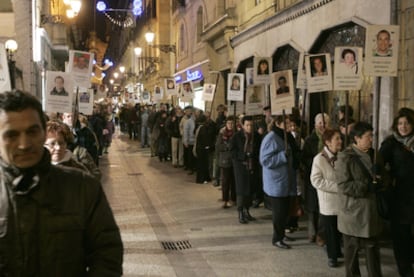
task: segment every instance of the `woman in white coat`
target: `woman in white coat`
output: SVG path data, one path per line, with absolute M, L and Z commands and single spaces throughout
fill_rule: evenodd
M 325 228 L 328 259 L 328 267 L 337 267 L 338 265 L 337 259 L 342 256 L 340 245 L 340 234 L 337 227 L 337 215 L 339 207 L 338 204 L 338 186 L 335 180 L 335 163 L 337 153 L 341 150 L 342 142 L 340 132 L 339 130 L 326 129 L 322 136 L 322 140 L 324 144 L 323 150 L 318 154 L 314 158 L 310 177 L 312 185 L 316 188 L 318 197 L 320 212 L 320 218 Z

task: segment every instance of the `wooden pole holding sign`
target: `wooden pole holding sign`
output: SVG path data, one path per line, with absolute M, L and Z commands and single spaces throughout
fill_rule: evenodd
M 375 113 L 374 120 L 374 157 L 373 159 L 374 169 L 377 162 L 378 157 L 377 156 L 379 140 L 379 125 L 380 105 L 380 101 L 381 83 L 382 79 L 380 75 L 377 80 L 377 91 L 376 89 L 374 112 Z M 377 173 L 375 171 L 373 175 L 374 182 L 376 182 L 376 177 Z
M 326 126 L 326 124 L 324 112 L 323 97 L 322 92 L 319 92 L 320 106 L 322 117 L 323 128 L 327 127 Z
M 348 109 L 349 105 L 349 91 L 346 91 L 345 94 L 345 118 L 344 122 L 345 126 L 345 133 L 344 144 L 346 148 L 348 145 L 348 121 L 349 113 Z
M 216 93 L 220 77 L 220 72 L 215 73 L 217 74 L 215 83 L 215 87 L 213 93 L 213 101 L 212 99 L 210 106 L 210 110 L 208 111 L 212 112 L 213 104 L 216 97 Z
M 79 94 L 79 86 L 76 87 L 75 100 L 75 106 L 74 104 L 72 111 L 73 109 L 72 116 L 72 128 L 76 128 L 76 124 L 78 120 L 79 114 L 79 100 L 78 102 Z

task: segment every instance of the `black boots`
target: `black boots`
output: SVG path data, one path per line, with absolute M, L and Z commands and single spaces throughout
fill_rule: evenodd
M 249 221 L 254 221 L 257 219 L 255 218 L 249 213 L 249 209 L 244 209 L 245 218 Z
M 244 214 L 243 210 L 239 210 L 239 222 L 242 224 L 247 224 L 248 222 L 247 218 L 245 216 L 245 212 Z
M 256 219 L 249 213 L 249 209 L 242 209 L 244 210 L 239 210 L 239 222 L 242 224 L 246 224 L 250 221 L 255 221 Z

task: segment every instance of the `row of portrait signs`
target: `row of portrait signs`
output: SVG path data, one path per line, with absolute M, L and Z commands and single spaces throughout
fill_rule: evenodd
M 366 28 L 365 56 L 364 60 L 362 47 L 346 46 L 335 47 L 335 54 L 333 58 L 327 53 L 311 54 L 307 55 L 302 53 L 299 58 L 296 88 L 305 89 L 310 93 L 335 90 L 359 90 L 362 84 L 363 76 L 397 76 L 399 25 L 371 25 Z M 253 68 L 247 68 L 245 73 L 228 73 L 227 101 L 242 101 L 246 103 L 246 114 L 260 114 L 264 105 L 269 103 L 265 92 L 270 88 L 270 102 L 272 114 L 281 114 L 284 110 L 289 113 L 295 104 L 293 73 L 291 69 L 271 73 L 273 66 L 271 57 L 255 57 L 253 61 Z M 94 57 L 94 53 L 79 51 L 69 51 L 69 61 L 66 72 L 46 71 L 46 90 L 43 103 L 46 112 L 71 112 L 77 104 L 80 113 L 92 114 L 94 100 L 105 96 L 105 91 L 89 89 Z M 185 81 L 179 84 L 178 85 L 173 77 L 164 79 L 164 86 L 156 86 L 152 95 L 147 91 L 141 92 L 141 102 L 162 101 L 165 92 L 167 98 L 178 97 L 183 102 L 191 102 L 194 97 L 193 85 L 191 81 Z M 6 52 L 3 44 L 0 44 L 0 90 L 8 90 L 10 83 Z M 203 88 L 202 101 L 213 101 L 215 92 L 215 83 L 206 83 Z M 335 63 L 332 71 L 331 61 Z

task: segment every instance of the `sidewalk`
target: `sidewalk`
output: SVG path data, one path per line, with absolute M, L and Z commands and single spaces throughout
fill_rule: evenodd
M 244 225 L 238 223 L 236 208 L 221 209 L 221 191 L 210 184 L 196 184 L 194 175 L 189 176 L 181 169 L 173 168 L 169 162 L 162 163 L 156 158 L 150 158 L 149 148 L 141 149 L 138 142 L 128 140 L 127 136 L 120 135 L 114 139 L 108 154 L 101 159 L 100 166 L 103 173 L 103 185 L 120 228 L 125 249 L 124 262 L 124 276 L 278 276 L 304 276 L 308 277 L 337 276 L 345 276 L 345 270 L 342 264 L 339 268 L 329 268 L 324 248 L 308 242 L 305 221 L 299 222 L 301 230 L 289 235 L 297 240 L 289 243 L 293 249 L 285 250 L 275 248 L 271 243 L 272 232 L 271 212 L 261 207 L 250 211 L 258 220 Z M 384 276 L 398 276 L 392 252 L 389 247 L 381 249 L 382 268 Z M 367 276 L 363 254 L 360 263 L 362 275 Z

